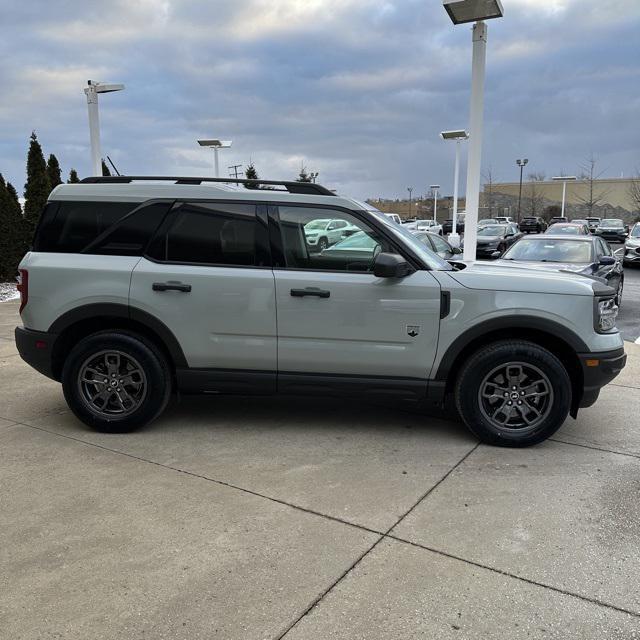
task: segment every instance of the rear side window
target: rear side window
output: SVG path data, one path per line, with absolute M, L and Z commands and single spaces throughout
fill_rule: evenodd
M 183 203 L 175 213 L 169 216 L 158 232 L 146 254 L 156 260 L 177 263 L 219 265 L 256 266 L 256 241 L 257 225 L 255 205 L 227 203 Z
M 138 203 L 102 202 L 60 202 L 47 205 L 34 242 L 34 250 L 42 252 L 80 253 L 99 236 L 140 204 Z

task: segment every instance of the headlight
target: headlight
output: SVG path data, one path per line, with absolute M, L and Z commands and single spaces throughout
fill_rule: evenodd
M 613 297 L 608 299 L 597 301 L 597 315 L 595 324 L 597 331 L 602 333 L 607 332 L 615 328 L 618 312 L 618 308 Z

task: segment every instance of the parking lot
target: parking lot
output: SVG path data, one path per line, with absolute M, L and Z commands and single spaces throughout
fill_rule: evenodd
M 577 421 L 570 419 L 552 440 L 529 450 L 507 450 L 480 445 L 456 420 L 365 403 L 295 399 L 184 398 L 148 429 L 128 435 L 104 435 L 90 431 L 68 412 L 59 386 L 31 370 L 16 353 L 11 333 L 18 322 L 17 302 L 0 303 L 0 513 L 0 637 L 9 639 L 194 638 L 317 638 L 527 638 L 640 639 L 640 428 L 640 345 L 628 344 L 629 365 L 591 409 L 582 410 Z M 640 269 L 628 269 L 621 325 L 628 341 L 640 337 Z

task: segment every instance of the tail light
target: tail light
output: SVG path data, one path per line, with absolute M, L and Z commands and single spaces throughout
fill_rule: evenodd
M 25 269 L 19 269 L 19 275 L 17 279 L 17 289 L 20 294 L 20 299 L 21 301 L 19 311 L 21 313 L 28 301 L 29 282 L 28 275 L 28 271 Z

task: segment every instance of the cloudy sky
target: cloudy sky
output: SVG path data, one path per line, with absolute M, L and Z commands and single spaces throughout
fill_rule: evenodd
M 101 97 L 102 152 L 110 155 L 122 173 L 210 175 L 213 155 L 195 144 L 198 137 L 232 138 L 235 146 L 221 157 L 221 167 L 253 160 L 262 178 L 294 178 L 302 165 L 319 173 L 322 184 L 359 197 L 405 197 L 409 185 L 419 194 L 436 181 L 449 193 L 452 181 L 453 149 L 438 138 L 439 130 L 468 126 L 471 49 L 470 25 L 453 28 L 439 0 L 108 0 L 0 1 L 2 20 L 0 27 L 0 171 L 21 190 L 28 137 L 35 128 L 46 153 L 56 153 L 65 172 L 73 165 L 82 176 L 90 174 L 86 101 L 82 91 L 88 79 L 125 83 L 126 91 Z M 629 175 L 640 168 L 640 2 L 636 0 L 504 0 L 506 18 L 489 23 L 483 170 L 491 167 L 495 181 L 517 180 L 516 157 L 528 156 L 531 171 L 553 174 L 579 171 L 578 164 L 593 152 L 607 176 Z

